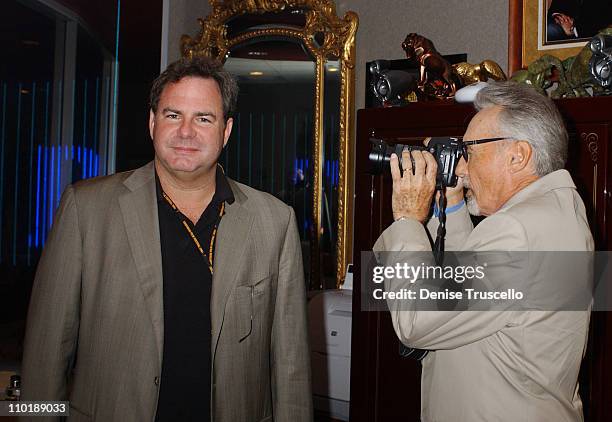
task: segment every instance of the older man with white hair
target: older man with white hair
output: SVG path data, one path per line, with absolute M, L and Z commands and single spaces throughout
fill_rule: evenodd
M 588 336 L 589 307 L 572 313 L 557 310 L 496 311 L 428 311 L 409 309 L 395 301 L 388 301 L 395 330 L 401 341 L 408 346 L 432 351 L 422 360 L 422 421 L 579 421 L 583 419 L 577 379 Z M 553 102 L 529 87 L 511 82 L 491 83 L 479 92 L 474 104 L 478 112 L 471 121 L 464 136 L 465 150 L 456 170 L 459 181 L 457 188 L 447 188 L 447 250 L 482 252 L 497 251 L 592 251 L 594 247 L 583 204 L 570 175 L 564 168 L 567 156 L 568 135 L 559 112 Z M 438 217 L 429 217 L 435 190 L 437 163 L 432 155 L 424 151 L 403 151 L 404 171 L 400 172 L 397 155 L 390 158 L 393 183 L 392 205 L 395 222 L 385 230 L 374 247 L 374 251 L 431 251 L 429 232 L 435 237 Z M 546 283 L 546 266 L 535 265 L 529 269 L 527 283 Z M 470 214 L 487 216 L 474 228 Z

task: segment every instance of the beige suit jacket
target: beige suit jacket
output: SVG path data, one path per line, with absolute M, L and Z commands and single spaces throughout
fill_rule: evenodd
M 397 302 L 388 301 L 395 331 L 402 342 L 412 347 L 434 350 L 422 362 L 422 422 L 441 421 L 509 421 L 513 422 L 582 421 L 582 405 L 578 392 L 578 373 L 586 345 L 589 322 L 589 312 L 518 311 L 488 312 L 401 311 Z M 515 195 L 498 211 L 473 228 L 466 206 L 447 217 L 447 250 L 464 251 L 592 251 L 594 246 L 587 222 L 584 205 L 576 190 L 570 175 L 563 169 L 542 177 Z M 374 247 L 375 251 L 431 251 L 425 227 L 416 220 L 403 220 L 394 223 L 382 234 Z M 532 283 L 545 282 L 546 276 L 536 264 L 529 269 Z M 438 220 L 433 219 L 427 226 L 435 237 Z
M 153 421 L 157 406 L 163 347 L 162 266 L 153 163 L 136 170 L 81 182 L 66 188 L 54 224 L 39 264 L 33 289 L 28 318 L 22 372 L 23 400 L 70 400 L 70 421 Z M 307 421 L 312 419 L 309 358 L 301 251 L 293 209 L 271 196 L 230 180 L 235 202 L 228 206 L 220 224 L 215 251 L 215 268 L 210 306 L 212 329 L 212 379 L 201 380 L 212 384 L 212 397 L 201 397 L 212 402 L 212 414 L 214 422 L 267 421 Z

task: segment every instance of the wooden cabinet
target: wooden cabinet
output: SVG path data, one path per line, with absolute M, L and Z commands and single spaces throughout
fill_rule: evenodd
M 471 105 L 456 104 L 452 102 L 416 103 L 401 108 L 358 110 L 355 187 L 354 245 L 355 281 L 354 285 L 351 378 L 351 422 L 419 421 L 420 411 L 420 363 L 399 356 L 399 342 L 394 332 L 388 312 L 361 312 L 360 253 L 371 249 L 378 236 L 392 221 L 390 175 L 374 176 L 368 174 L 369 137 L 373 133 L 379 137 L 441 136 L 462 135 L 475 112 Z M 598 250 L 612 250 L 612 169 L 609 170 L 610 154 L 609 146 L 612 141 L 612 97 L 558 100 L 557 104 L 565 119 L 570 135 L 568 168 L 586 205 L 590 223 Z M 593 312 L 587 354 L 583 362 L 580 379 L 580 390 L 584 405 L 585 421 L 607 422 L 612 412 L 612 312 Z

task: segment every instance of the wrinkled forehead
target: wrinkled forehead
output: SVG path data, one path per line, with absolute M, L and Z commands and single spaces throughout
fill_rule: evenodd
M 499 133 L 499 116 L 502 110 L 501 106 L 490 106 L 492 107 L 487 107 L 479 111 L 472 119 L 469 124 L 464 137 L 465 141 L 474 139 L 496 137 Z

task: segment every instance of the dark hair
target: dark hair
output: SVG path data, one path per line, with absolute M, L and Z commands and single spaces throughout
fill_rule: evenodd
M 170 83 L 176 83 L 186 77 L 193 77 L 210 78 L 216 81 L 221 92 L 223 107 L 223 112 L 225 120 L 229 119 L 235 113 L 238 93 L 238 87 L 236 82 L 232 75 L 223 69 L 223 65 L 216 60 L 206 57 L 194 57 L 193 59 L 183 58 L 172 63 L 154 81 L 151 88 L 149 100 L 149 105 L 154 114 L 157 110 L 160 97 L 165 87 Z

